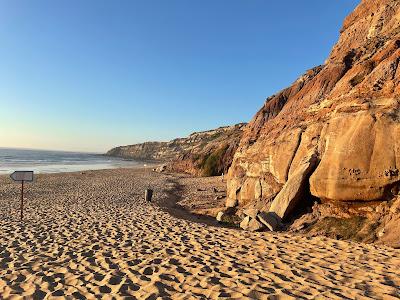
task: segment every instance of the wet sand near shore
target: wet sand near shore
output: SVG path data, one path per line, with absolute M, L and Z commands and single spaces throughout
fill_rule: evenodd
M 6 176 L 0 176 L 0 299 L 7 299 L 113 299 L 274 299 L 398 299 L 400 283 L 400 250 L 331 239 L 323 237 L 307 237 L 285 233 L 252 233 L 218 226 L 210 219 L 204 219 L 184 213 L 182 219 L 167 210 L 180 210 L 173 203 L 180 194 L 175 190 L 202 183 L 200 179 L 180 179 L 168 174 L 160 174 L 140 169 L 116 169 L 73 173 L 38 175 L 35 183 L 26 185 L 25 217 L 23 222 L 19 222 L 19 185 L 14 183 Z M 150 203 L 143 201 L 145 188 L 154 188 L 154 202 Z M 190 205 L 190 197 L 200 197 L 204 191 L 199 191 L 184 199 L 184 206 Z

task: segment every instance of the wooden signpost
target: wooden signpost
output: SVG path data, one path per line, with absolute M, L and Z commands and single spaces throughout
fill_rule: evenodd
M 23 219 L 23 208 L 24 186 L 24 182 L 32 182 L 34 178 L 33 171 L 16 171 L 10 175 L 11 179 L 15 181 L 16 182 L 21 182 L 21 203 L 20 207 L 21 213 L 21 222 Z

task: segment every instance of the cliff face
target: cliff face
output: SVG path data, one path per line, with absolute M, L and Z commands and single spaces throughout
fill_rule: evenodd
M 168 152 L 166 148 L 167 143 L 163 142 L 146 142 L 146 143 L 124 146 L 120 146 L 112 149 L 107 152 L 106 155 L 118 157 L 135 159 L 140 160 L 159 160 L 165 157 L 169 156 L 173 156 L 174 153 Z
M 293 176 L 312 158 L 316 159 L 302 187 L 304 199 L 320 199 L 324 201 L 359 201 L 388 200 L 397 196 L 400 178 L 400 0 L 363 0 L 353 13 L 346 18 L 338 41 L 324 65 L 320 66 L 308 71 L 288 88 L 267 99 L 265 103 L 245 129 L 228 176 L 228 206 L 238 205 L 243 207 L 254 205 L 267 211 L 276 196 Z
M 156 160 L 168 163 L 168 168 L 174 171 L 184 172 L 196 175 L 218 175 L 222 173 L 226 173 L 232 162 L 233 156 L 239 144 L 243 129 L 246 124 L 238 124 L 233 126 L 222 127 L 214 130 L 193 133 L 189 137 L 175 139 L 169 142 L 150 142 L 133 145 L 116 147 L 107 152 L 107 155 L 142 160 Z

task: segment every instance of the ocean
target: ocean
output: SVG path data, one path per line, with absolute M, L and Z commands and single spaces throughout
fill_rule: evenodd
M 14 171 L 21 170 L 26 170 L 33 171 L 36 173 L 49 173 L 72 172 L 88 170 L 111 169 L 115 168 L 139 166 L 141 163 L 136 161 L 104 156 L 99 154 L 71 152 L 57 151 L 37 150 L 0 148 L 0 174 L 10 174 Z

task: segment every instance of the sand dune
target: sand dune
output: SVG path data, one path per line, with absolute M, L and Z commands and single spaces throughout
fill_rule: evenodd
M 42 175 L 37 177 L 37 182 L 27 187 L 25 220 L 22 224 L 18 219 L 19 203 L 18 199 L 19 187 L 3 175 L 0 179 L 0 299 L 38 298 L 61 299 L 65 298 L 92 299 L 96 298 L 155 299 L 159 297 L 166 299 L 328 299 L 368 299 L 373 298 L 400 299 L 400 250 L 328 239 L 323 237 L 313 238 L 281 233 L 254 233 L 191 222 L 173 217 L 154 204 L 144 203 L 143 190 L 150 186 L 155 189 L 155 201 L 165 201 L 168 194 L 162 189 L 173 189 L 173 185 L 167 183 L 168 175 L 156 174 L 141 170 L 121 169 L 68 174 Z

